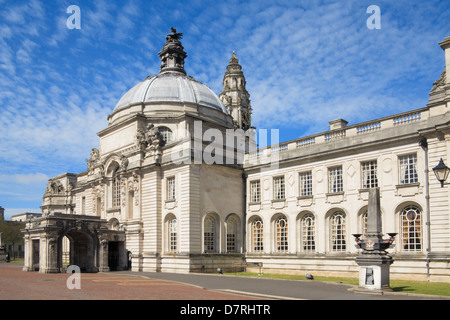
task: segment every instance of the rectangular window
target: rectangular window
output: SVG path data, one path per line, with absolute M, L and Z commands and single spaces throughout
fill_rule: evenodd
M 362 187 L 363 189 L 374 188 L 378 187 L 377 170 L 377 162 L 375 161 L 369 161 L 371 162 L 366 162 L 362 163 Z
M 236 234 L 233 234 L 227 233 L 227 252 L 235 252 L 236 250 Z
M 310 171 L 308 172 L 300 173 L 299 179 L 300 185 L 300 195 L 301 197 L 308 196 L 312 196 L 312 172 Z
M 84 215 L 86 214 L 86 198 L 84 195 L 81 200 L 82 201 L 81 204 L 81 212 L 82 210 L 81 214 Z
M 285 199 L 285 180 L 284 176 L 280 176 L 282 177 L 278 177 L 274 178 L 274 200 L 281 200 Z
M 399 162 L 400 180 L 400 184 L 407 184 L 416 183 L 418 182 L 417 167 L 417 155 L 415 154 L 410 154 L 412 155 L 408 155 L 399 157 Z
M 175 200 L 176 198 L 175 178 L 176 177 L 171 177 L 167 179 L 167 200 Z
M 250 181 L 250 202 L 254 203 L 259 202 L 260 202 L 261 199 L 260 194 L 260 180 Z
M 330 193 L 344 192 L 343 191 L 343 183 L 342 166 L 331 168 L 328 171 L 329 192 Z

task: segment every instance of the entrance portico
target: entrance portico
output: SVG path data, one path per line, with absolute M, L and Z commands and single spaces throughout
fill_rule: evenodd
M 76 215 L 55 213 L 28 221 L 23 231 L 25 242 L 25 248 L 24 271 L 38 271 L 42 273 L 54 273 L 63 272 L 63 238 L 67 237 L 70 242 L 70 265 L 76 265 L 84 272 L 101 272 L 110 271 L 110 265 L 115 270 L 122 270 L 127 268 L 127 257 L 125 243 L 125 231 L 108 229 L 107 221 L 96 216 Z

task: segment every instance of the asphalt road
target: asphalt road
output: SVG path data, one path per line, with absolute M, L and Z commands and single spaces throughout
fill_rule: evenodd
M 225 275 L 203 274 L 183 274 L 167 273 L 145 272 L 118 272 L 133 275 L 138 275 L 154 279 L 168 280 L 195 285 L 210 290 L 215 290 L 232 293 L 247 294 L 262 298 L 287 300 L 291 299 L 308 300 L 416 300 L 443 299 L 439 297 L 393 293 L 378 295 L 358 293 L 348 289 L 356 287 L 337 283 L 322 282 L 311 280 L 284 280 L 259 278 Z

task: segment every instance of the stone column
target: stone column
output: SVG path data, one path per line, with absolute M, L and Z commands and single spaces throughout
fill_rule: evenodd
M 106 272 L 110 271 L 110 269 L 108 263 L 108 240 L 104 239 L 100 239 L 99 256 L 99 260 L 98 271 L 101 272 Z
M 52 234 L 49 234 L 41 238 L 41 243 L 40 241 L 41 251 L 43 254 L 40 260 L 40 264 L 39 273 L 59 273 L 57 254 L 58 250 L 58 243 L 56 235 Z
M 29 234 L 25 234 L 24 239 L 24 262 L 23 271 L 25 271 L 29 272 L 33 271 L 33 267 L 32 262 L 33 252 L 31 236 Z

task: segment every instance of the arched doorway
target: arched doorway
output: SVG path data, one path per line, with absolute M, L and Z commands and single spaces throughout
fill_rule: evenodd
M 113 270 L 123 270 L 127 268 L 126 236 L 124 230 L 109 229 L 107 221 L 97 216 L 73 215 L 57 213 L 28 221 L 23 231 L 24 235 L 25 247 L 24 271 L 33 271 L 37 269 L 42 273 L 50 273 L 65 272 L 63 261 L 65 251 L 69 251 L 69 261 L 64 264 L 76 265 L 84 272 L 103 272 Z M 64 250 L 64 242 L 68 243 L 69 250 Z
M 69 240 L 70 244 L 69 248 L 69 264 L 78 266 L 82 272 L 95 272 L 95 267 L 96 255 L 95 250 L 97 246 L 94 244 L 94 240 L 92 236 L 85 232 L 78 230 L 74 229 L 69 231 L 65 234 L 61 236 L 61 243 L 65 235 Z M 62 258 L 62 249 L 61 252 L 61 257 L 59 263 L 61 267 L 63 263 Z M 64 248 L 61 244 L 60 249 Z

